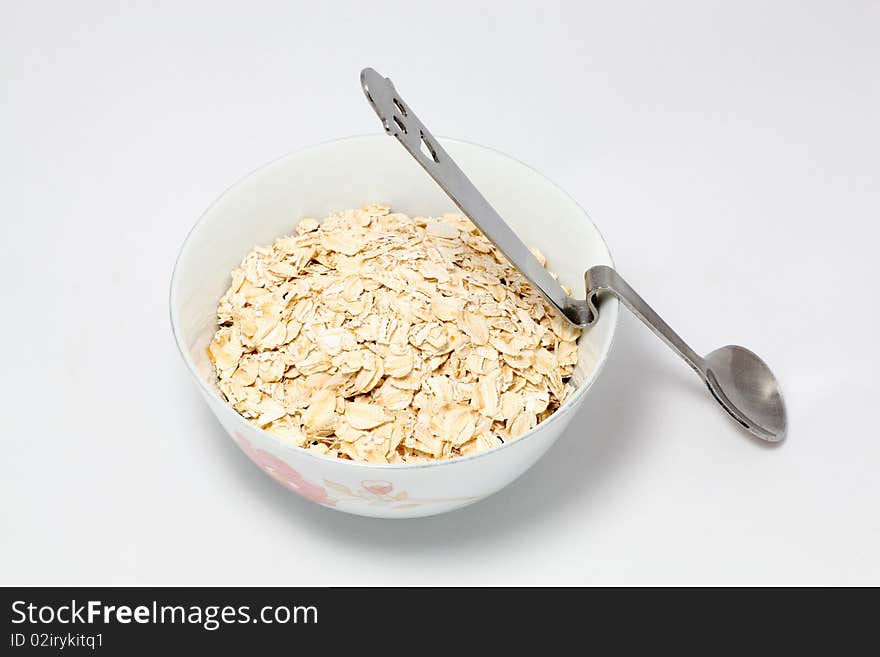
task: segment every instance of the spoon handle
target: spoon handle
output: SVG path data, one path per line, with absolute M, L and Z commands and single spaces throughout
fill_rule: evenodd
M 381 120 L 387 133 L 397 138 L 408 152 L 440 186 L 462 211 L 507 258 L 571 324 L 582 327 L 592 322 L 594 318 L 585 314 L 587 303 L 571 298 L 535 257 L 467 177 L 396 90 L 390 79 L 384 77 L 370 67 L 361 71 L 361 83 L 367 99 Z
M 704 359 L 691 349 L 685 342 L 613 268 L 603 265 L 591 267 L 585 274 L 585 281 L 588 301 L 595 309 L 596 297 L 605 292 L 613 294 L 692 368 L 700 377 L 705 379 L 704 366 Z

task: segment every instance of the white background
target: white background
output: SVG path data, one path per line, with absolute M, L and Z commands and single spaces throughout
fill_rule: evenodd
M 3 280 L 0 487 L 0 584 L 880 584 L 880 404 L 877 294 L 880 205 L 880 4 L 873 2 L 435 2 L 182 3 L 4 2 L 0 6 L 0 272 Z M 570 430 L 545 458 L 510 488 L 464 511 L 425 520 L 377 522 L 319 508 L 278 487 L 239 452 L 204 405 L 174 346 L 167 316 L 167 289 L 176 252 L 200 212 L 231 183 L 266 161 L 315 142 L 379 129 L 358 85 L 358 71 L 369 64 L 389 76 L 434 132 L 486 144 L 521 158 L 567 189 L 593 216 L 609 243 L 620 270 L 700 352 L 731 341 L 747 345 L 770 362 L 783 384 L 790 416 L 790 439 L 769 449 L 741 432 L 714 404 L 689 370 L 630 315 L 623 314 L 612 357 Z

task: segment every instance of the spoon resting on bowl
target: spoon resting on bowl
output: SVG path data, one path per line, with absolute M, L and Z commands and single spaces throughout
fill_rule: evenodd
M 361 82 L 365 95 L 382 122 L 387 133 L 393 135 L 439 185 L 460 209 L 561 314 L 572 325 L 581 328 L 589 327 L 598 317 L 601 295 L 613 294 L 689 365 L 705 383 L 713 397 L 740 425 L 765 442 L 779 442 L 786 436 L 787 416 L 779 385 L 771 370 L 758 356 L 744 347 L 733 345 L 724 346 L 701 357 L 645 302 L 613 268 L 603 265 L 592 267 L 585 272 L 585 299 L 573 299 L 539 262 L 471 182 L 403 100 L 390 81 L 370 67 L 361 72 Z

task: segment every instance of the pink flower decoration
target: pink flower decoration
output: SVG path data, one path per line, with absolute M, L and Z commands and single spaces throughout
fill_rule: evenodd
M 269 452 L 256 448 L 240 433 L 236 432 L 233 436 L 234 440 L 248 457 L 281 485 L 309 500 L 327 506 L 335 506 L 336 501 L 329 497 L 326 491 L 323 487 L 307 481 L 302 475 L 282 460 Z

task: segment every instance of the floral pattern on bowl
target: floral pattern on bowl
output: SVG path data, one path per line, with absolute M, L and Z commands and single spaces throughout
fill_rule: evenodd
M 256 448 L 240 433 L 236 432 L 233 437 L 238 445 L 247 456 L 270 476 L 283 486 L 309 500 L 327 506 L 335 506 L 336 501 L 329 496 L 325 488 L 321 486 L 308 481 L 304 477 L 285 462 L 269 452 Z
M 353 488 L 334 482 L 325 479 L 323 484 L 337 495 L 340 501 L 365 501 L 370 506 L 389 506 L 394 509 L 409 509 L 425 505 L 473 500 L 478 498 L 473 497 L 451 498 L 413 498 L 405 491 L 394 493 L 394 486 L 391 482 L 370 480 L 361 481 L 358 487 Z
M 235 432 L 232 437 L 246 455 L 272 478 L 288 489 L 314 502 L 327 506 L 336 507 L 338 502 L 349 503 L 366 502 L 368 506 L 383 506 L 399 510 L 415 508 L 423 505 L 456 502 L 464 502 L 478 499 L 475 497 L 443 498 L 412 498 L 406 491 L 394 492 L 394 483 L 383 480 L 363 480 L 355 488 L 325 479 L 322 486 L 307 480 L 297 471 L 281 459 L 267 451 L 254 447 L 240 432 Z M 334 494 L 332 497 L 328 490 Z

